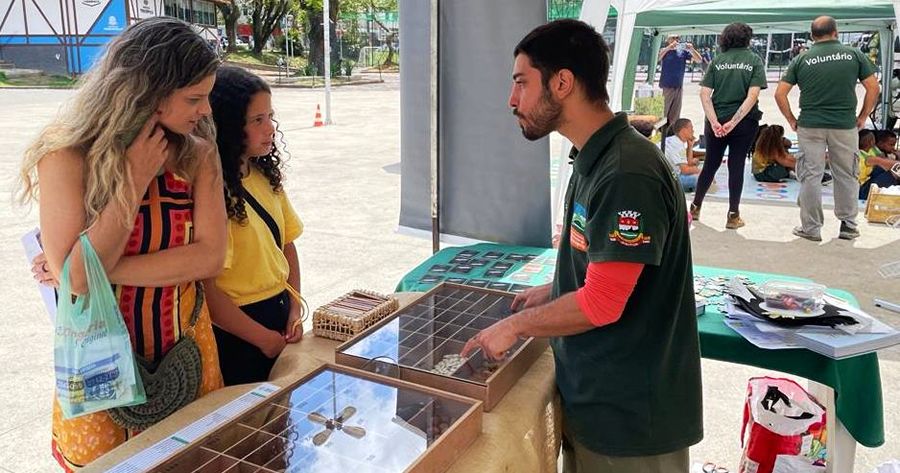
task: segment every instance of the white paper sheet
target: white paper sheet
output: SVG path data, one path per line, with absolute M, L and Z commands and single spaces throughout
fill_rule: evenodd
M 30 270 L 34 258 L 44 252 L 40 240 L 40 230 L 36 228 L 22 236 L 21 240 L 24 247 L 27 259 L 28 269 Z M 57 304 L 55 290 L 51 287 L 37 283 L 42 298 L 48 313 L 51 323 L 55 325 Z
M 799 345 L 789 340 L 783 332 L 764 332 L 759 329 L 757 323 L 742 319 L 734 318 L 726 318 L 724 321 L 725 325 L 732 329 L 752 344 L 763 349 L 788 349 L 801 348 Z

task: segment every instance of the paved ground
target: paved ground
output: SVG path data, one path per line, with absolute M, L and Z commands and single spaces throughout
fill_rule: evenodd
M 286 187 L 307 228 L 299 242 L 304 292 L 313 308 L 355 287 L 390 291 L 402 275 L 430 254 L 430 241 L 396 233 L 399 208 L 399 81 L 388 75 L 386 84 L 337 89 L 333 97 L 335 126 L 311 129 L 316 104 L 324 102 L 321 91 L 277 89 L 275 95 L 276 111 L 292 155 L 288 165 Z M 27 144 L 72 93 L 68 91 L 30 91 L 0 90 L 0 171 L 5 178 L 0 183 L 0 218 L 5 223 L 0 229 L 0 267 L 6 267 L 0 280 L 0 317 L 5 327 L 0 337 L 0 472 L 56 472 L 49 453 L 49 428 L 52 387 L 51 328 L 27 268 L 19 237 L 37 223 L 37 214 L 9 203 L 22 152 Z M 871 312 L 900 327 L 900 317 L 871 307 L 873 296 L 890 296 L 900 301 L 899 280 L 888 281 L 878 278 L 876 268 L 884 262 L 900 260 L 900 231 L 863 223 L 861 238 L 853 243 L 837 240 L 837 223 L 828 215 L 823 244 L 816 244 L 791 237 L 790 230 L 799 217 L 797 209 L 783 206 L 745 205 L 742 210 L 748 226 L 736 232 L 724 230 L 726 204 L 709 201 L 704 207 L 702 219 L 692 232 L 695 261 L 700 264 L 782 273 L 814 278 L 825 284 L 850 290 Z M 735 469 L 740 456 L 739 432 L 743 398 L 748 377 L 773 373 L 736 365 L 703 360 L 706 439 L 691 450 L 694 461 L 710 460 Z M 881 354 L 887 445 L 878 449 L 859 448 L 856 473 L 869 473 L 878 463 L 900 456 L 900 349 Z M 696 85 L 687 85 L 684 114 L 699 123 L 701 115 Z M 762 106 L 769 121 L 778 116 L 770 92 L 764 92 Z

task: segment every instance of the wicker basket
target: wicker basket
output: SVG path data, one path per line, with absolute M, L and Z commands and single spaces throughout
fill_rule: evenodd
M 347 341 L 356 335 L 397 310 L 399 306 L 397 299 L 370 291 L 360 290 L 354 290 L 317 309 L 313 314 L 313 332 L 317 336 L 340 341 Z
M 866 205 L 865 216 L 869 222 L 878 223 L 885 223 L 888 218 L 895 215 L 900 215 L 900 195 L 888 194 L 884 193 L 882 188 L 872 185 Z

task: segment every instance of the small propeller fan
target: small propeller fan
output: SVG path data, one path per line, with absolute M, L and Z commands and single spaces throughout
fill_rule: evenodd
M 321 446 L 328 440 L 334 430 L 339 430 L 355 438 L 360 439 L 366 435 L 366 431 L 363 427 L 343 424 L 352 417 L 356 412 L 356 408 L 352 406 L 347 406 L 334 418 L 328 418 L 324 415 L 318 412 L 312 412 L 308 415 L 308 419 L 312 422 L 323 425 L 325 429 L 313 436 L 313 444 L 316 446 Z

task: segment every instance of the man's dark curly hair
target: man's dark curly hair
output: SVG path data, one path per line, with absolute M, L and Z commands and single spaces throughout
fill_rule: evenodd
M 223 174 L 225 203 L 228 217 L 242 224 L 246 223 L 247 217 L 244 196 L 246 192 L 241 183 L 241 157 L 246 150 L 244 128 L 246 124 L 246 113 L 252 97 L 259 92 L 271 93 L 270 87 L 263 79 L 241 68 L 230 66 L 225 66 L 218 69 L 215 84 L 210 95 L 211 108 L 216 127 L 217 142 Z M 281 154 L 274 143 L 268 155 L 252 157 L 250 161 L 268 180 L 274 192 L 282 192 Z
M 719 44 L 721 52 L 725 52 L 730 49 L 741 48 L 745 48 L 749 46 L 753 31 L 751 27 L 745 23 L 735 22 L 726 26 L 719 38 Z

